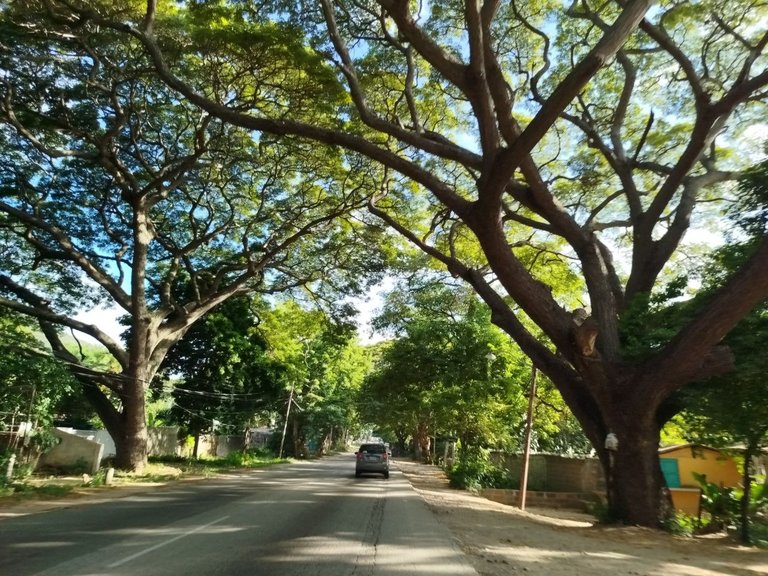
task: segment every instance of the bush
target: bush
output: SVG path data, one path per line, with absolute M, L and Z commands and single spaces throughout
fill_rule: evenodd
M 707 532 L 714 532 L 731 528 L 736 524 L 739 517 L 740 501 L 740 494 L 732 487 L 721 487 L 716 484 L 707 481 L 705 475 L 694 473 L 693 475 L 702 490 L 701 501 L 702 509 L 707 513 L 708 517 L 706 525 L 702 526 Z
M 691 536 L 696 532 L 698 524 L 698 520 L 691 516 L 680 513 L 676 513 L 662 521 L 662 528 L 671 534 L 678 536 Z
M 492 463 L 490 457 L 490 451 L 480 448 L 462 450 L 454 464 L 447 472 L 451 487 L 466 489 L 499 488 L 514 488 L 514 484 L 508 471 Z

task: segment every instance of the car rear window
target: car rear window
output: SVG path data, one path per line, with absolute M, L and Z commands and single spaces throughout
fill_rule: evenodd
M 386 450 L 385 446 L 380 444 L 365 444 L 360 446 L 359 452 L 377 453 L 384 453 Z

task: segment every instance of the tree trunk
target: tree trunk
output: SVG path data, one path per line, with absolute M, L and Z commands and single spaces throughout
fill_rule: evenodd
M 122 426 L 122 433 L 118 439 L 113 436 L 116 446 L 115 467 L 121 469 L 128 470 L 139 473 L 143 472 L 147 462 L 148 454 L 148 431 L 146 421 L 144 388 L 140 380 L 130 387 L 131 391 L 122 397 L 123 409 L 121 416 Z
M 630 422 L 625 426 L 612 430 L 618 439 L 617 450 L 606 450 L 604 443 L 598 451 L 604 471 L 606 483 L 606 490 L 611 518 L 633 525 L 658 526 L 663 517 L 672 512 L 671 499 L 666 491 L 658 454 L 659 440 L 659 429 L 653 424 L 637 426 L 637 422 Z
M 747 443 L 744 454 L 743 475 L 743 493 L 740 502 L 740 539 L 743 544 L 751 544 L 750 521 L 749 509 L 750 507 L 752 479 L 750 466 L 751 467 L 752 456 L 756 451 L 750 439 Z
M 425 422 L 420 422 L 417 427 L 414 433 L 414 455 L 417 460 L 420 461 L 426 462 L 429 457 L 430 451 L 430 440 L 428 426 Z
M 193 457 L 195 460 L 199 459 L 200 436 L 200 432 L 196 431 L 194 435 Z
M 292 434 L 294 457 L 298 458 L 302 458 L 306 457 L 305 450 L 305 440 L 300 420 L 297 415 L 294 415 L 292 425 Z
M 318 445 L 317 449 L 318 451 L 318 455 L 321 456 L 325 455 L 328 451 L 328 447 L 329 447 L 332 430 L 328 430 L 323 433 L 318 441 Z

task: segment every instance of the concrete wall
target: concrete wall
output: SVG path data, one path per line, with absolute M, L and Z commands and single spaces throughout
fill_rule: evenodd
M 180 455 L 181 451 L 178 438 L 178 427 L 168 426 L 170 427 L 154 427 L 148 429 L 148 452 L 150 456 Z M 110 434 L 105 430 L 79 430 L 71 428 L 58 428 L 60 430 L 82 438 L 101 443 L 104 447 L 103 458 L 109 458 L 115 456 L 116 452 L 115 444 Z
M 52 433 L 60 439 L 59 443 L 40 457 L 37 466 L 37 470 L 49 468 L 60 470 L 66 470 L 82 465 L 84 472 L 94 474 L 98 471 L 104 452 L 104 445 L 94 440 L 83 438 L 59 429 L 53 429 Z
M 109 433 L 105 430 L 80 430 L 72 428 L 66 428 L 62 427 L 56 429 L 94 442 L 97 442 L 103 445 L 103 458 L 107 458 L 115 456 L 116 452 L 115 445 Z
M 201 456 L 217 457 L 222 458 L 233 452 L 243 451 L 245 444 L 245 438 L 243 434 L 237 435 L 204 435 L 200 437 L 199 452 Z M 247 433 L 248 443 L 247 449 L 258 449 L 265 448 L 268 444 L 274 430 L 266 427 L 251 428 Z M 189 447 L 185 456 L 191 456 L 191 450 Z
M 532 491 L 585 493 L 605 491 L 604 477 L 599 461 L 593 458 L 577 458 L 546 454 L 532 454 L 529 460 L 528 489 Z M 497 464 L 503 466 L 509 471 L 513 481 L 519 485 L 522 467 L 522 455 L 512 454 L 494 453 L 492 457 Z
M 217 435 L 204 435 L 200 437 L 199 450 L 200 456 L 205 456 L 222 458 L 233 452 L 242 451 L 244 444 L 244 440 L 242 435 L 233 436 Z
M 153 427 L 148 429 L 148 452 L 149 456 L 158 456 L 181 455 L 182 451 L 178 436 L 179 432 L 179 428 L 175 426 L 168 426 L 164 427 Z
M 180 442 L 178 436 L 179 428 L 174 426 L 154 427 L 148 429 L 148 450 L 149 456 L 178 456 L 191 457 L 191 447 Z M 243 435 L 230 436 L 216 435 L 201 436 L 200 445 L 200 454 L 213 457 L 224 457 L 233 452 L 240 451 L 244 448 L 244 440 Z M 109 458 L 115 456 L 116 452 L 115 444 L 109 433 L 105 430 L 79 430 L 71 428 L 59 428 L 58 431 L 80 439 L 100 444 L 104 448 L 100 458 Z M 249 433 L 249 448 L 254 449 L 264 447 L 273 431 L 267 428 L 254 428 Z M 79 451 L 70 462 L 65 463 L 60 467 L 70 467 L 76 464 L 81 455 Z

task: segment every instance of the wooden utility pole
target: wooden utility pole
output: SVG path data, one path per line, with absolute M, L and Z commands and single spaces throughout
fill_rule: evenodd
M 285 439 L 286 437 L 288 422 L 293 401 L 294 385 L 292 385 L 289 396 L 288 404 L 286 412 L 285 421 L 281 441 L 279 453 L 279 459 L 282 459 Z
M 526 503 L 527 485 L 529 464 L 534 402 L 536 391 L 537 370 L 535 366 L 532 369 L 532 375 L 527 416 L 524 439 L 524 451 L 520 482 L 519 501 L 519 506 L 521 510 L 525 510 Z

